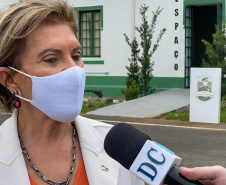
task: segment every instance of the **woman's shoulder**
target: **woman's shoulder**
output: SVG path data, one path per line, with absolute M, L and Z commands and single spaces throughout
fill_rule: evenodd
M 85 124 L 98 129 L 99 128 L 106 128 L 108 130 L 112 128 L 113 126 L 112 124 L 104 123 L 103 121 L 91 119 L 83 116 L 79 116 L 76 118 L 76 122 L 84 124 L 85 122 Z
M 98 138 L 99 142 L 100 141 L 104 139 L 106 135 L 112 127 L 114 125 L 109 124 L 96 120 L 88 118 L 82 116 L 78 116 L 75 120 L 76 129 L 77 129 L 79 136 L 85 136 L 86 139 L 88 134 L 89 136 L 89 138 Z
M 7 166 L 14 162 L 18 155 L 20 155 L 21 151 L 21 150 L 18 137 L 17 124 L 17 118 L 15 112 L 12 116 L 5 121 L 4 122 L 0 127 L 0 151 L 4 151 L 5 152 L 0 152 L 0 163 Z
M 5 121 L 4 119 L 3 123 L 0 124 L 0 138 L 1 136 L 1 132 L 2 134 L 3 130 L 7 129 L 8 131 L 8 127 L 10 127 L 14 125 L 15 124 L 11 123 L 15 121 L 11 118 L 14 116 L 12 116 L 8 117 Z

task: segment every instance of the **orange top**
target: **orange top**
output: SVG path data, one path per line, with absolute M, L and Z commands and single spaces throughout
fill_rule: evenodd
M 75 185 L 89 185 L 86 172 L 85 169 L 84 162 L 82 156 L 81 157 L 79 163 L 78 169 L 77 172 L 74 183 L 72 184 Z M 29 174 L 29 177 L 31 185 L 38 185 L 31 177 Z

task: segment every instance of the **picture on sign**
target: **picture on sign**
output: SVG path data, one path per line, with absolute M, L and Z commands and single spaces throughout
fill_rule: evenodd
M 194 96 L 200 100 L 203 101 L 207 101 L 213 98 L 214 98 L 215 94 L 215 93 L 210 91 L 212 91 L 212 78 L 208 76 L 201 76 L 197 78 L 197 92 L 194 93 Z

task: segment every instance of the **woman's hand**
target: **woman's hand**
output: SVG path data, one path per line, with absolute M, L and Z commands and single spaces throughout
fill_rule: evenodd
M 205 185 L 226 185 L 226 169 L 221 166 L 213 166 L 209 167 L 205 167 L 187 168 L 181 167 L 180 169 L 180 173 L 185 177 L 190 180 L 200 180 L 201 183 Z

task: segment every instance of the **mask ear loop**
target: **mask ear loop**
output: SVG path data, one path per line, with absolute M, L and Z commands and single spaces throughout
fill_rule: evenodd
M 32 78 L 32 76 L 21 71 L 10 66 L 8 66 L 9 68 L 13 70 L 26 76 Z
M 22 98 L 21 99 L 31 103 L 32 101 L 26 98 L 20 96 L 11 91 L 10 91 L 12 94 L 18 98 Z
M 21 99 L 31 103 L 32 101 L 26 98 L 20 96 L 14 93 L 13 93 L 16 97 L 21 98 Z
M 26 76 L 32 78 L 32 76 L 18 70 L 10 66 L 8 66 L 9 68 L 13 70 Z M 11 91 L 10 91 L 12 94 L 18 98 L 22 98 L 21 99 L 31 103 L 32 101 L 26 98 L 20 96 Z

